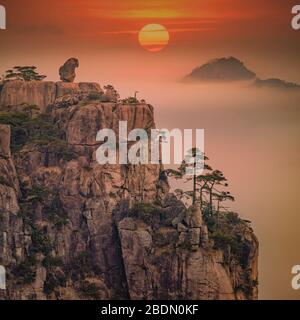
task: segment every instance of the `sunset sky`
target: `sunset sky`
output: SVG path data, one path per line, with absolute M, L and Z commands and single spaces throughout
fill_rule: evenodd
M 300 31 L 291 29 L 292 7 L 298 1 L 282 0 L 136 0 L 114 0 L 110 1 L 94 0 L 1 0 L 7 11 L 7 31 L 0 30 L 0 75 L 15 65 L 36 65 L 40 73 L 48 75 L 46 80 L 59 81 L 58 68 L 70 57 L 77 57 L 80 61 L 76 81 L 95 81 L 103 85 L 111 83 L 118 89 L 122 97 L 132 95 L 139 90 L 139 98 L 144 98 L 155 107 L 156 124 L 162 128 L 205 128 L 205 147 L 214 167 L 221 169 L 230 182 L 230 190 L 236 197 L 234 207 L 243 217 L 252 221 L 254 230 L 260 240 L 260 298 L 300 298 L 300 293 L 290 289 L 291 265 L 300 264 L 299 210 L 300 164 L 300 93 L 263 91 L 232 85 L 188 85 L 178 82 L 195 67 L 211 59 L 226 56 L 234 56 L 241 60 L 261 78 L 274 77 L 300 83 Z M 169 32 L 169 43 L 160 52 L 150 52 L 141 47 L 138 40 L 138 33 L 146 24 L 162 24 Z
M 196 0 L 150 0 L 146 1 L 134 0 L 116 0 L 112 1 L 90 0 L 43 1 L 33 0 L 10 1 L 4 0 L 0 2 L 7 8 L 8 30 L 0 32 L 1 68 L 9 68 L 17 62 L 34 63 L 53 80 L 57 78 L 57 66 L 71 56 L 77 56 L 82 62 L 79 76 L 81 80 L 87 79 L 100 81 L 104 79 L 112 80 L 143 75 L 152 80 L 180 77 L 208 59 L 224 55 L 236 55 L 263 76 L 268 76 L 271 72 L 276 76 L 300 81 L 299 68 L 300 33 L 291 29 L 291 9 L 294 1 L 287 0 L 249 1 L 227 0 L 194 1 Z M 164 25 L 170 33 L 170 41 L 168 46 L 158 54 L 152 54 L 142 49 L 138 42 L 138 32 L 145 24 L 158 23 Z M 283 60 L 287 68 L 282 68 Z M 45 67 L 45 58 L 48 63 Z

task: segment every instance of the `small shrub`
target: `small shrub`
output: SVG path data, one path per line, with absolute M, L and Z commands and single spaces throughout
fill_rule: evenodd
M 229 263 L 229 258 L 233 259 L 238 262 L 243 269 L 247 267 L 248 263 L 248 259 L 250 251 L 250 247 L 247 241 L 242 239 L 239 235 L 222 230 L 218 230 L 210 234 L 210 238 L 214 241 L 214 249 L 220 249 L 224 252 L 225 256 L 225 260 Z M 230 257 L 228 256 L 228 252 L 230 252 Z
M 58 287 L 65 287 L 66 285 L 66 278 L 64 274 L 60 272 L 49 272 L 49 271 L 47 272 L 46 281 L 44 282 L 44 286 L 43 290 L 45 294 L 49 295 Z
M 71 277 L 73 281 L 85 279 L 87 276 L 92 275 L 95 273 L 95 269 L 93 263 L 92 257 L 90 253 L 86 252 L 82 252 L 73 258 L 73 259 L 66 267 L 66 273 L 68 273 Z
M 33 214 L 28 205 L 28 203 L 24 203 L 20 202 L 20 210 L 18 214 L 22 219 L 23 221 L 24 226 L 32 228 L 34 227 Z
M 33 185 L 29 191 L 28 189 L 28 196 L 29 200 L 34 201 L 41 201 L 50 194 L 50 190 L 45 187 L 37 185 Z
M 100 289 L 95 283 L 91 283 L 87 281 L 82 281 L 80 287 L 80 292 L 85 296 L 96 300 L 99 299 L 100 295 Z
M 228 246 L 229 246 L 232 244 L 233 240 L 231 236 L 231 235 L 224 233 L 221 231 L 216 231 L 211 234 L 211 237 L 214 241 L 214 245 L 215 249 L 218 249 L 227 250 Z
M 88 172 L 91 172 L 93 170 L 92 167 L 88 166 L 85 166 L 82 168 Z
M 6 179 L 2 176 L 0 176 L 0 184 L 6 184 Z
M 192 246 L 190 242 L 190 241 L 187 240 L 185 241 L 181 244 L 180 245 L 179 247 L 184 250 L 190 251 L 192 250 Z
M 19 281 L 24 284 L 29 284 L 33 282 L 34 282 L 36 275 L 35 264 L 36 266 L 36 260 L 35 255 L 30 255 L 26 257 L 25 261 L 13 268 L 12 272 L 15 277 L 18 278 Z
M 54 257 L 49 255 L 45 257 L 42 263 L 45 268 L 48 269 L 50 268 L 63 266 L 63 262 L 61 258 L 59 257 Z
M 162 212 L 159 208 L 150 203 L 139 202 L 141 203 L 136 203 L 130 211 L 129 210 L 128 216 L 137 218 L 141 220 L 145 223 L 149 225 L 156 226 L 160 224 Z
M 237 224 L 241 222 L 241 220 L 238 215 L 237 213 L 233 212 L 228 212 L 226 215 L 226 216 L 228 223 L 235 224 Z
M 163 247 L 169 245 L 173 245 L 177 242 L 178 238 L 178 233 L 176 229 L 168 227 L 164 227 L 157 229 L 154 234 L 153 239 L 155 243 L 158 247 Z
M 30 120 L 30 118 L 28 114 L 20 112 L 11 113 L 5 112 L 0 112 L 0 123 L 2 124 L 6 124 L 11 126 L 11 148 L 13 152 L 17 151 L 22 146 L 26 143 L 29 134 L 28 129 L 28 124 Z
M 239 292 L 237 291 L 241 291 L 245 294 L 246 298 L 249 298 L 250 294 L 251 296 L 252 291 L 252 287 L 248 284 L 239 284 L 237 285 L 236 285 L 234 289 L 235 293 Z
M 249 254 L 251 249 L 251 247 L 247 240 L 244 239 L 241 234 L 237 231 L 241 226 L 245 226 L 247 224 L 242 220 L 240 219 L 237 213 L 233 212 L 220 212 L 218 215 L 214 212 L 204 209 L 203 213 L 203 217 L 208 227 L 209 236 L 214 242 L 214 248 L 222 250 L 224 254 L 225 263 L 230 263 L 231 260 L 235 260 L 244 269 L 247 267 Z
M 129 97 L 122 100 L 122 102 L 126 104 L 138 104 L 139 102 L 139 100 L 137 98 L 133 97 Z
M 58 192 L 56 192 L 52 195 L 52 199 L 50 203 L 51 204 L 45 204 L 44 209 L 44 213 L 50 222 L 52 222 L 57 229 L 61 229 L 63 226 L 68 224 L 68 218 L 67 213 L 64 209 Z
M 31 248 L 32 252 L 37 253 L 39 252 L 44 254 L 45 256 L 49 255 L 53 248 L 52 242 L 48 235 L 47 235 L 41 230 L 36 227 L 32 230 L 31 238 L 32 240 L 32 244 Z
M 36 145 L 41 152 L 53 152 L 60 158 L 66 161 L 69 161 L 76 158 L 76 154 L 71 146 L 68 145 L 66 141 L 61 139 L 61 133 L 56 123 L 54 123 L 48 115 L 43 114 L 39 114 L 33 118 L 33 113 L 36 108 L 35 106 L 24 105 L 23 110 L 16 112 L 0 112 L 0 124 L 6 124 L 10 125 L 12 129 L 11 140 L 11 148 L 13 152 L 18 152 L 22 147 L 28 143 Z
M 88 95 L 88 99 L 93 101 L 95 100 L 99 100 L 101 101 L 103 94 L 100 92 L 90 92 Z
M 117 197 L 115 193 L 113 192 L 109 192 L 109 197 L 115 199 Z

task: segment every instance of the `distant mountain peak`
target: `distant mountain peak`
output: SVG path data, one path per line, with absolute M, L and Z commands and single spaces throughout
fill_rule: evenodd
M 251 80 L 255 78 L 256 74 L 245 66 L 243 62 L 236 58 L 232 56 L 228 57 L 224 57 L 218 58 L 213 59 L 202 65 L 194 69 L 186 78 L 187 80 L 202 81 L 213 81 L 211 80 L 220 81 L 230 81 L 247 80 Z

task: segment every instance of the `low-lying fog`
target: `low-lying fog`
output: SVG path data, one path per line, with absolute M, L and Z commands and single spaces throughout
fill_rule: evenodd
M 286 90 L 256 89 L 245 83 L 225 84 L 162 84 L 120 83 L 119 88 L 122 96 L 132 95 L 128 88 L 139 90 L 139 97 L 154 105 L 157 128 L 205 128 L 205 150 L 213 167 L 222 170 L 229 181 L 229 189 L 236 198 L 235 203 L 230 204 L 243 218 L 251 220 L 256 234 L 260 242 L 259 271 L 260 299 L 298 298 L 298 293 L 291 289 L 291 269 L 293 265 L 300 264 L 299 250 L 300 246 L 300 221 L 298 196 L 300 187 L 300 92 Z

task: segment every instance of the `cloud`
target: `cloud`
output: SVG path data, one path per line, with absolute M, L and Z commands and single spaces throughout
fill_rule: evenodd
M 138 34 L 139 32 L 139 30 L 119 30 L 115 31 L 102 31 L 97 34 L 107 35 L 105 34 L 110 35 L 119 35 L 126 34 L 124 35 L 134 34 Z
M 165 9 L 161 8 L 162 9 L 148 9 L 132 10 L 118 11 L 114 11 L 113 14 L 114 17 L 125 18 L 177 18 L 182 17 L 182 13 L 176 10 L 169 9 Z
M 217 29 L 214 27 L 202 27 L 196 28 L 168 28 L 168 32 L 170 33 L 189 32 L 199 32 L 213 30 Z M 111 35 L 123 35 L 138 34 L 140 30 L 119 30 L 115 31 L 104 31 L 97 33 L 99 34 L 106 35 L 104 34 Z M 153 32 L 155 31 L 150 31 Z

